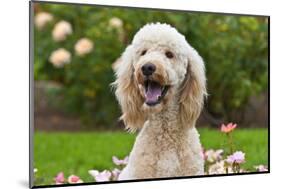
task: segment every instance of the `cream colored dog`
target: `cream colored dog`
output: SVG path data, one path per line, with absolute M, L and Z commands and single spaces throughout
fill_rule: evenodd
M 206 80 L 203 60 L 198 54 L 187 42 L 184 36 L 180 34 L 177 30 L 169 25 L 157 23 L 155 24 L 148 24 L 139 30 L 133 39 L 132 44 L 127 47 L 115 69 L 117 78 L 114 84 L 116 88 L 116 95 L 123 112 L 122 119 L 128 129 L 133 131 L 140 129 L 134 145 L 129 157 L 128 165 L 124 169 L 119 176 L 119 180 L 154 178 L 199 175 L 204 175 L 204 162 L 198 133 L 195 127 L 196 121 L 201 111 L 206 93 Z

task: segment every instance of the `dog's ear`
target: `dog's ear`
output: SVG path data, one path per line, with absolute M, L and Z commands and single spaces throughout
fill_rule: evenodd
M 204 101 L 205 96 L 207 95 L 206 88 L 206 80 L 204 63 L 202 59 L 195 49 L 191 47 L 189 47 L 188 59 L 188 63 L 187 68 L 185 79 L 182 85 L 180 96 L 180 118 L 182 125 L 191 126 L 195 125 L 195 123 L 198 118 L 203 107 Z
M 145 114 L 141 108 L 143 103 L 138 87 L 138 85 L 134 77 L 134 69 L 133 65 L 134 55 L 133 46 L 128 46 L 116 65 L 114 67 L 116 77 L 116 81 L 112 85 L 116 88 L 115 94 L 120 105 L 123 113 L 120 119 L 122 119 L 127 129 L 131 131 L 134 131 L 142 127 L 145 121 Z

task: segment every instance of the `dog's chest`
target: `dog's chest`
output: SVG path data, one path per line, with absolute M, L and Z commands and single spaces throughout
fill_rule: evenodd
M 153 134 L 147 135 L 142 135 L 138 137 L 138 141 L 140 141 L 135 144 L 138 146 L 139 152 L 137 156 L 139 164 L 143 165 L 146 169 L 150 171 L 152 177 L 163 177 L 172 175 L 176 175 L 180 174 L 183 155 L 184 151 L 181 147 L 182 147 L 182 138 L 181 134 L 177 134 L 164 129 L 156 131 L 148 131 Z
M 177 153 L 175 149 L 169 149 L 171 150 L 166 150 L 159 153 L 159 158 L 157 159 L 156 160 L 157 173 L 154 175 L 157 177 L 163 177 L 173 175 L 177 175 L 180 171 L 181 173 L 180 168 L 181 166 L 179 154 Z

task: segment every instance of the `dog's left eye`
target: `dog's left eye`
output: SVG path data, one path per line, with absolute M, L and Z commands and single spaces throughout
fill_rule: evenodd
M 170 51 L 166 51 L 165 53 L 166 57 L 170 59 L 174 57 L 174 54 Z
M 144 50 L 141 52 L 141 56 L 145 55 L 147 51 L 148 50 Z

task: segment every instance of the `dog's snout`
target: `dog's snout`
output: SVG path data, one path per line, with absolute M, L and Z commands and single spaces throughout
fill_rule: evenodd
M 147 63 L 145 64 L 141 67 L 141 68 L 143 75 L 147 76 L 151 75 L 155 72 L 156 68 L 157 67 L 153 64 L 151 63 Z

